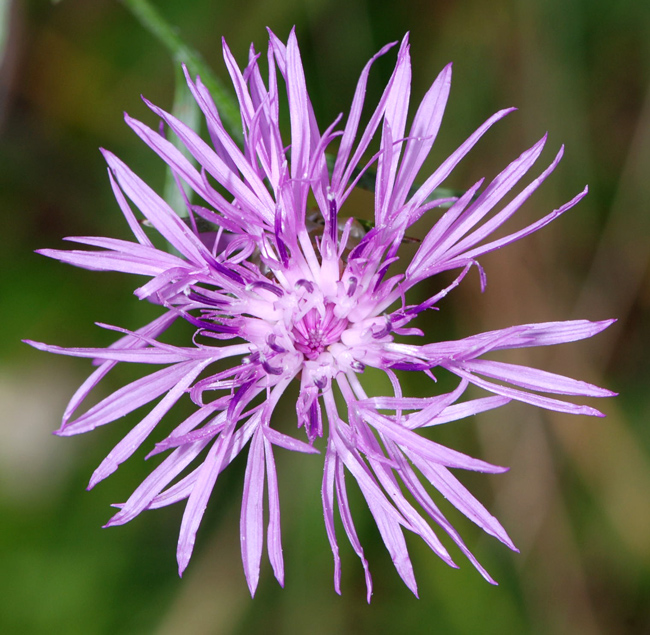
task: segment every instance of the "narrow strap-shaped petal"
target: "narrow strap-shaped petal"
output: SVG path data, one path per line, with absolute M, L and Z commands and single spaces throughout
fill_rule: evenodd
M 83 433 L 116 420 L 152 401 L 172 388 L 197 363 L 193 361 L 187 361 L 164 368 L 124 386 L 92 407 L 84 415 L 62 427 L 57 433 L 61 436 L 68 436 Z
M 487 533 L 495 537 L 512 549 L 516 550 L 512 541 L 500 523 L 460 482 L 446 467 L 422 460 L 416 453 L 406 450 L 405 453 L 433 486 L 452 504 L 468 518 Z
M 116 182 L 110 169 L 107 170 L 112 190 L 122 212 L 134 235 L 140 244 L 147 246 L 153 247 L 153 246 L 150 240 L 146 235 L 140 224 L 135 217 L 123 193 Z
M 203 464 L 197 469 L 195 479 L 192 483 L 188 499 L 181 524 L 177 549 L 177 560 L 179 568 L 179 575 L 182 575 L 190 560 L 194 546 L 197 531 L 207 506 L 208 500 L 219 474 L 223 468 L 223 463 L 234 428 L 236 422 L 232 422 L 229 426 L 220 436 L 210 449 Z
M 239 174 L 232 172 L 211 147 L 184 123 L 170 114 L 148 102 L 148 106 L 166 122 L 204 169 L 235 197 L 246 205 L 247 209 L 257 211 L 262 218 L 269 222 L 274 204 L 268 192 L 256 173 L 247 162 L 238 148 L 236 152 L 231 152 L 231 157 L 239 169 L 243 174 L 245 181 L 240 178 Z M 236 145 L 232 143 L 233 151 Z M 221 140 L 225 142 L 225 135 Z
M 266 439 L 274 445 L 276 445 L 288 450 L 305 453 L 316 454 L 320 453 L 318 449 L 311 445 L 293 437 L 284 434 L 270 427 L 264 427 L 264 435 Z
M 440 511 L 420 482 L 413 470 L 397 447 L 393 444 L 389 445 L 391 453 L 400 467 L 400 473 L 409 491 L 417 502 L 421 505 L 425 512 L 447 533 L 485 579 L 491 584 L 498 584 L 494 580 L 466 546 L 457 530 L 453 526 Z
M 383 435 L 388 437 L 401 447 L 417 452 L 425 459 L 451 467 L 491 473 L 501 473 L 508 469 L 473 458 L 424 438 L 412 431 L 397 425 L 387 417 L 365 411 L 364 418 Z
M 264 453 L 266 461 L 266 467 L 269 509 L 269 516 L 267 534 L 267 544 L 268 556 L 275 576 L 281 586 L 284 586 L 284 568 L 283 553 L 281 535 L 281 526 L 280 505 L 278 485 L 276 466 L 273 454 L 272 445 L 265 434 L 264 439 Z
M 483 124 L 445 160 L 415 193 L 405 207 L 405 213 L 411 214 L 413 210 L 423 204 L 431 194 L 446 178 L 456 166 L 468 153 L 493 124 L 515 110 L 515 108 L 510 108 L 499 111 L 493 115 Z
M 369 565 L 364 553 L 364 551 L 356 531 L 351 512 L 345 481 L 345 471 L 343 462 L 337 459 L 335 467 L 335 476 L 336 492 L 339 512 L 343 526 L 349 541 L 358 557 L 361 561 L 364 571 L 367 593 L 367 600 L 369 604 L 372 594 L 372 579 L 370 574 Z
M 476 230 L 461 240 L 448 250 L 447 257 L 450 258 L 467 250 L 491 234 L 509 219 L 544 181 L 553 171 L 563 156 L 563 152 L 564 146 L 562 146 L 556 156 L 553 162 L 546 168 L 542 174 L 533 181 L 497 214 L 482 225 Z
M 495 178 L 479 196 L 477 200 L 470 205 L 445 235 L 442 241 L 436 245 L 434 260 L 440 260 L 444 258 L 448 250 L 453 246 L 472 228 L 483 219 L 502 198 L 508 193 L 529 170 L 542 152 L 546 139 L 545 135 L 539 142 L 524 152 Z M 471 244 L 476 241 L 467 241 Z
M 448 64 L 440 73 L 422 100 L 414 118 L 406 145 L 404 155 L 401 161 L 394 191 L 391 201 L 391 208 L 395 212 L 402 207 L 411 188 L 419 170 L 427 157 L 437 136 L 448 99 L 451 83 L 451 64 Z
M 107 151 L 103 151 L 104 156 L 125 194 L 131 199 L 165 239 L 187 258 L 192 262 L 197 263 L 209 262 L 213 260 L 211 255 L 200 241 L 174 212 L 168 204 L 113 154 Z
M 586 382 L 549 372 L 522 365 L 479 359 L 465 361 L 462 366 L 472 372 L 477 373 L 531 390 L 578 396 L 604 397 L 615 396 L 613 392 L 593 385 Z
M 334 588 L 336 593 L 341 595 L 341 563 L 338 544 L 336 536 L 334 516 L 334 483 L 338 459 L 332 438 L 328 440 L 328 447 L 325 457 L 321 493 L 323 505 L 323 513 L 326 532 L 334 560 Z
M 588 406 L 573 404 L 556 399 L 539 395 L 492 383 L 480 378 L 473 374 L 456 365 L 447 365 L 448 369 L 460 376 L 466 378 L 472 383 L 490 392 L 546 409 L 573 414 L 585 415 L 602 417 L 606 415 L 596 409 Z
M 333 191 L 338 191 L 346 164 L 351 152 L 354 139 L 357 133 L 359 123 L 363 107 L 370 68 L 379 57 L 384 55 L 390 49 L 395 46 L 396 42 L 393 42 L 384 46 L 371 58 L 362 71 L 359 77 L 339 148 L 337 153 L 331 181 Z
M 67 348 L 26 340 L 25 342 L 37 349 L 53 353 L 71 356 L 122 362 L 153 364 L 171 364 L 188 361 L 188 355 L 180 350 L 175 353 L 170 351 L 157 349 L 121 349 L 99 348 Z
M 304 179 L 308 173 L 308 163 L 310 151 L 309 101 L 299 49 L 294 29 L 292 29 L 288 39 L 286 51 L 286 78 L 291 130 L 291 178 L 298 180 Z
M 40 254 L 82 268 L 100 271 L 112 271 L 149 276 L 156 276 L 167 268 L 165 261 L 158 258 L 157 250 L 144 248 L 139 254 L 110 251 L 59 250 L 51 249 L 36 250 Z
M 474 399 L 460 404 L 455 404 L 448 407 L 443 410 L 437 415 L 432 417 L 423 423 L 418 422 L 417 426 L 413 426 L 413 422 L 410 418 L 407 424 L 410 428 L 439 425 L 450 422 L 460 420 L 493 409 L 498 408 L 508 403 L 511 399 L 501 396 L 493 396 Z
M 507 236 L 476 248 L 462 254 L 462 261 L 457 266 L 463 266 L 465 259 L 473 259 L 490 252 L 517 241 L 537 231 L 548 224 L 573 207 L 587 195 L 589 187 L 585 187 L 583 191 L 581 192 L 568 202 L 539 220 L 522 229 Z
M 185 393 L 194 380 L 212 360 L 206 360 L 198 362 L 185 363 L 186 371 L 171 388 L 149 414 L 128 433 L 112 450 L 93 473 L 88 488 L 91 488 L 114 472 L 118 466 L 130 457 L 140 446 L 158 424 L 162 418 Z
M 265 472 L 263 433 L 258 429 L 251 442 L 245 474 L 240 524 L 240 532 L 242 559 L 245 575 L 251 595 L 254 596 L 259 579 L 261 558 L 264 538 L 263 521 L 264 508 L 263 503 Z
M 134 491 L 126 502 L 120 506 L 120 511 L 111 518 L 106 526 L 111 526 L 125 524 L 147 509 L 153 499 L 199 455 L 209 442 L 209 439 L 204 441 L 185 445 L 176 449 L 157 466 Z M 184 421 L 186 427 L 199 425 L 215 410 L 205 407 L 198 410 Z

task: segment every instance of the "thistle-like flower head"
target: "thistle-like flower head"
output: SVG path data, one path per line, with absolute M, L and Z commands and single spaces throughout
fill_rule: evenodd
M 325 528 L 334 554 L 336 591 L 340 592 L 340 563 L 334 517 L 337 508 L 346 534 L 363 565 L 370 599 L 371 581 L 367 562 L 353 522 L 346 489 L 345 473 L 355 478 L 400 576 L 414 593 L 418 591 L 402 530 L 414 531 L 445 563 L 456 566 L 431 525 L 446 533 L 488 581 L 493 582 L 431 498 L 427 482 L 483 530 L 515 549 L 502 526 L 451 473 L 450 467 L 496 473 L 505 470 L 440 445 L 419 429 L 458 420 L 515 400 L 558 411 L 599 416 L 599 411 L 547 395 L 606 396 L 612 393 L 583 382 L 536 369 L 484 359 L 485 354 L 502 349 L 549 345 L 588 338 L 612 323 L 580 320 L 516 326 L 446 342 L 404 343 L 403 336 L 425 334 L 408 323 L 433 307 L 475 266 L 486 283 L 477 258 L 540 229 L 580 201 L 587 191 L 517 232 L 493 237 L 555 168 L 562 154 L 523 187 L 518 186 L 543 151 L 545 137 L 518 157 L 485 186 L 481 180 L 458 197 L 436 198 L 435 191 L 487 130 L 512 109 L 495 113 L 431 174 L 415 182 L 438 132 L 450 89 L 451 65 L 444 68 L 420 103 L 407 131 L 411 72 L 408 37 L 399 46 L 396 66 L 379 102 L 360 125 L 368 75 L 373 62 L 394 45 L 385 46 L 363 69 L 344 126 L 337 120 L 321 133 L 310 102 L 296 39 L 292 31 L 286 45 L 270 33 L 267 83 L 263 80 L 254 49 L 242 73 L 224 42 L 224 56 L 240 105 L 244 145 L 229 136 L 205 85 L 187 75 L 188 85 L 206 120 L 210 144 L 173 115 L 147 104 L 195 158 L 192 163 L 164 135 L 127 116 L 127 123 L 171 169 L 181 188 L 192 190 L 185 220 L 111 152 L 104 152 L 114 194 L 137 242 L 80 236 L 69 240 L 100 249 L 40 252 L 79 267 L 133 273 L 150 278 L 134 294 L 161 306 L 161 316 L 136 332 L 105 325 L 123 335 L 108 349 L 70 349 L 30 342 L 43 350 L 94 359 L 99 366 L 73 396 L 58 434 L 65 436 L 87 432 L 158 400 L 148 413 L 108 455 L 91 477 L 90 487 L 111 474 L 145 442 L 171 407 L 186 394 L 195 403 L 195 411 L 155 446 L 151 454 L 168 453 L 108 523 L 123 524 L 143 511 L 186 500 L 178 547 L 180 573 L 187 567 L 204 510 L 219 474 L 241 451 L 248 450 L 241 514 L 241 546 L 245 574 L 252 594 L 257 587 L 264 536 L 265 488 L 268 501 L 268 553 L 276 578 L 284 584 L 275 448 L 318 454 L 324 457 L 322 491 Z M 161 367 L 111 394 L 79 416 L 74 414 L 88 393 L 120 361 Z M 423 398 L 403 396 L 398 371 L 422 371 L 432 378 L 439 367 L 458 377 L 452 391 Z M 376 172 L 373 225 L 368 231 L 345 213 L 346 199 L 369 167 Z M 401 274 L 392 268 L 409 227 L 427 213 L 438 218 Z M 412 286 L 448 269 L 457 271 L 456 278 L 424 302 L 408 303 Z M 295 409 L 298 431 L 275 420 L 272 414 L 288 386 L 295 381 L 301 386 Z M 164 343 L 160 337 L 175 320 L 186 320 L 196 328 L 195 338 L 184 347 Z M 368 397 L 363 374 L 370 366 L 385 372 L 392 386 L 391 395 Z M 280 134 L 278 70 L 288 97 L 290 138 Z M 168 252 L 155 247 L 131 207 L 132 203 L 173 249 Z M 468 398 L 465 393 L 470 383 L 485 390 L 485 396 Z M 371 142 L 379 137 L 379 150 L 368 157 Z M 420 324 L 434 321 L 432 312 Z

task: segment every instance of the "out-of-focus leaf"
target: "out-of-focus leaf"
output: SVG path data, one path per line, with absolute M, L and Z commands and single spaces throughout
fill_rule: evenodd
M 201 112 L 199 106 L 192 96 L 186 82 L 181 67 L 177 65 L 175 72 L 175 93 L 172 113 L 195 131 L 200 131 Z M 164 198 L 181 218 L 188 217 L 188 211 L 184 196 L 179 188 L 183 188 L 187 199 L 191 201 L 192 191 L 190 187 L 176 179 L 169 166 L 166 173 L 164 192 Z M 176 135 L 171 135 L 170 140 L 186 157 L 191 163 L 196 164 L 196 162 L 185 146 Z
M 174 27 L 170 25 L 148 0 L 121 0 L 124 6 L 136 17 L 143 27 L 153 35 L 167 48 L 175 62 L 185 64 L 192 75 L 200 75 L 203 82 L 210 91 L 217 107 L 223 124 L 234 139 L 242 140 L 241 120 L 239 110 L 234 97 L 215 74 L 198 51 L 185 43 Z

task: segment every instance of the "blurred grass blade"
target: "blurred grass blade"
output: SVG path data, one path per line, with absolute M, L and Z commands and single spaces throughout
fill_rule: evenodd
M 169 24 L 148 0 L 121 0 L 124 6 L 132 13 L 145 29 L 155 37 L 167 48 L 176 63 L 185 63 L 192 75 L 200 75 L 203 82 L 209 90 L 218 108 L 223 125 L 234 139 L 240 142 L 243 138 L 240 113 L 236 100 L 208 65 L 198 51 L 185 43 L 174 27 Z
M 175 93 L 172 114 L 198 133 L 200 128 L 201 112 L 188 87 L 181 66 L 177 65 L 175 69 Z M 185 195 L 191 202 L 193 191 L 187 184 L 175 178 L 173 171 L 167 166 L 164 190 L 164 198 L 181 218 L 188 217 L 189 213 L 183 196 L 180 187 L 184 187 Z M 195 159 L 176 135 L 171 135 L 169 140 L 177 147 L 192 164 L 196 165 Z
M 4 59 L 8 42 L 11 7 L 11 0 L 0 0 L 0 66 Z

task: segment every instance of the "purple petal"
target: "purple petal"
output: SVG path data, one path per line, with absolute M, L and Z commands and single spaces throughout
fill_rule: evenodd
M 243 491 L 240 529 L 242 560 L 245 574 L 251 595 L 254 596 L 259 579 L 260 567 L 264 533 L 263 526 L 263 501 L 265 472 L 263 434 L 259 429 L 253 437 L 248 457 Z

